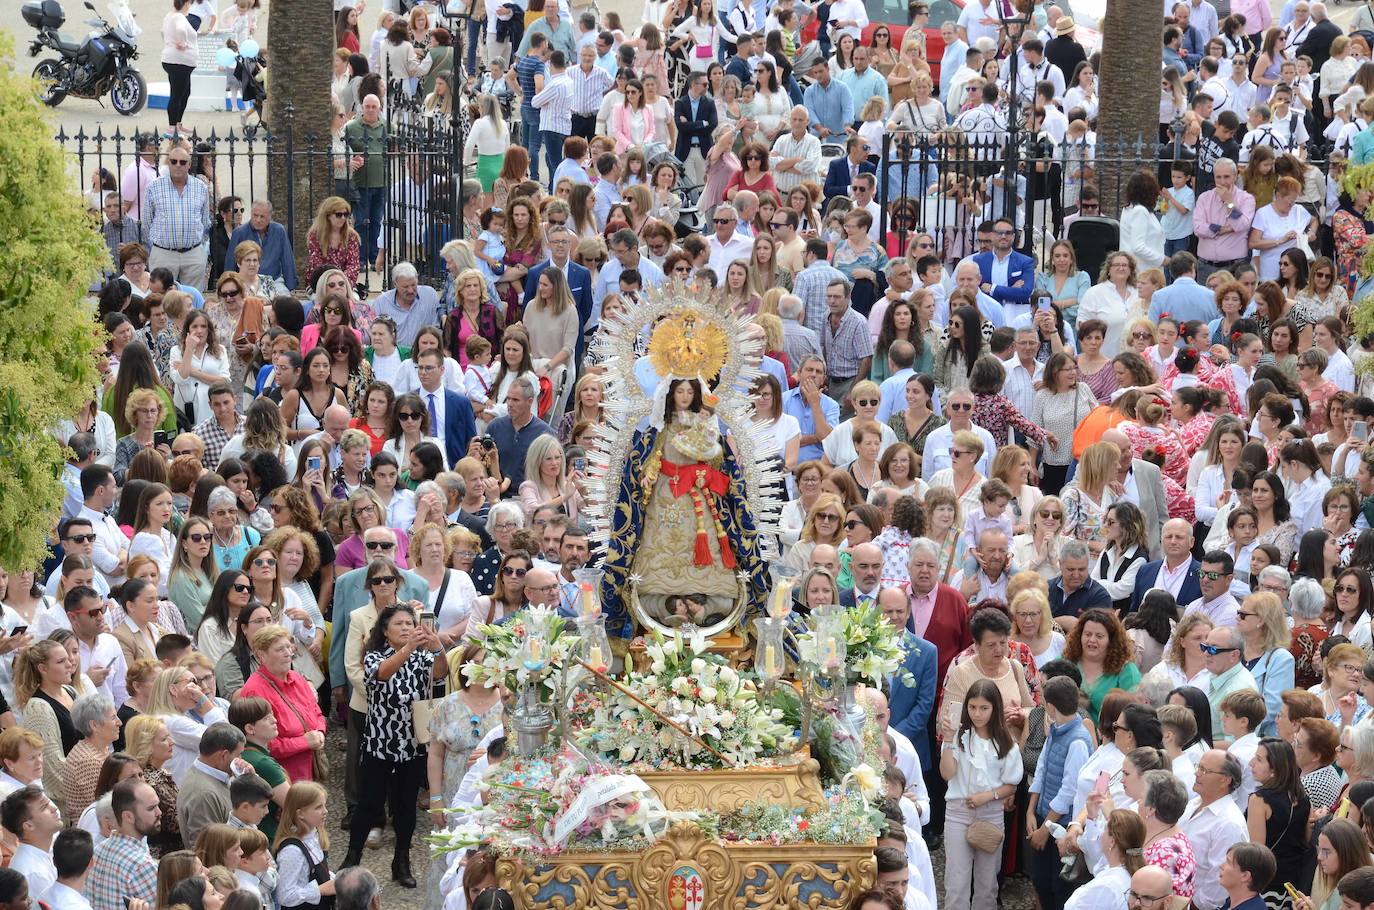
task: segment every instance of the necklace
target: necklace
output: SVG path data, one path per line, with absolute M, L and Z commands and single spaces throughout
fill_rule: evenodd
M 860 474 L 860 463 L 857 459 L 853 464 L 853 468 L 852 472 L 854 477 L 860 484 L 863 488 L 869 488 L 880 479 L 880 469 L 875 465 L 869 474 L 869 479 L 865 480 Z
M 222 538 L 217 530 L 212 529 L 215 544 L 225 548 L 232 547 L 234 537 L 237 530 L 237 525 L 226 538 Z

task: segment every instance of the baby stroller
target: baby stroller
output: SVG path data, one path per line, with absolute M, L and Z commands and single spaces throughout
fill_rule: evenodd
M 240 114 L 240 118 L 245 138 L 251 140 L 255 137 L 258 128 L 265 125 L 262 112 L 267 93 L 262 77 L 262 71 L 266 64 L 265 54 L 261 53 L 251 57 L 236 53 L 234 76 L 242 86 L 242 98 L 250 106 Z M 249 116 L 256 113 L 257 124 L 249 126 Z

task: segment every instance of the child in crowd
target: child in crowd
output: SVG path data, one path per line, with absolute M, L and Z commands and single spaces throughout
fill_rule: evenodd
M 1222 700 L 1219 707 L 1220 725 L 1226 739 L 1230 741 L 1226 747 L 1227 751 L 1238 759 L 1243 770 L 1242 784 L 1231 794 L 1243 813 L 1247 810 L 1249 798 L 1258 786 L 1250 763 L 1259 745 L 1258 728 L 1268 714 L 1263 696 L 1252 688 L 1232 692 Z
M 1165 238 L 1164 253 L 1166 259 L 1177 252 L 1189 249 L 1193 238 L 1192 212 L 1195 202 L 1195 193 L 1191 186 L 1192 164 L 1187 161 L 1174 161 L 1171 165 L 1171 185 L 1161 191 L 1160 204 L 1162 208 L 1161 224 Z
M 327 809 L 327 791 L 321 784 L 305 781 L 292 784 L 287 794 L 274 846 L 279 878 L 275 893 L 279 907 L 290 908 L 305 905 L 319 905 L 324 897 L 333 897 L 335 890 L 333 875 L 328 866 L 329 837 L 326 829 Z
M 985 531 L 995 529 L 1004 531 L 1009 542 L 1013 535 L 1012 519 L 1006 510 L 1012 499 L 1012 493 L 1005 483 L 994 478 L 985 482 L 980 491 L 980 509 L 973 512 L 967 517 L 965 524 L 965 545 L 970 548 L 977 547 L 980 535 Z M 966 577 L 971 575 L 977 571 L 977 565 L 971 558 L 966 561 L 964 573 Z
M 473 334 L 465 341 L 465 348 L 468 364 L 464 371 L 464 389 L 473 409 L 476 419 L 480 421 L 490 421 L 497 416 L 497 403 L 491 400 L 491 395 L 494 372 L 491 364 L 493 348 L 489 340 L 479 335 Z
M 478 260 L 479 268 L 488 282 L 492 282 L 505 272 L 504 258 L 506 251 L 504 236 L 506 216 L 499 208 L 489 208 L 480 215 L 481 232 L 474 242 L 474 254 Z
M 278 906 L 275 894 L 277 882 L 277 873 L 273 864 L 267 836 L 256 828 L 244 828 L 239 831 L 239 845 L 241 856 L 235 875 L 240 886 L 260 896 L 265 910 L 275 910 Z

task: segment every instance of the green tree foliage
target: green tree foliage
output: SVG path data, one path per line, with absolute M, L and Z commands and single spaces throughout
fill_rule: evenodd
M 59 478 L 65 451 L 49 431 L 58 421 L 75 413 L 98 383 L 94 356 L 102 342 L 91 306 L 83 301 L 89 286 L 108 262 L 108 252 L 84 210 L 84 204 L 30 79 L 15 72 L 13 38 L 0 31 L 0 136 L 0 308 L 0 565 L 12 571 L 35 567 L 45 554 L 47 536 L 61 507 L 64 490 Z

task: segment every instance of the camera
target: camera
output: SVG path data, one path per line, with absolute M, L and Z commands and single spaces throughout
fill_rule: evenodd
M 483 449 L 490 451 L 494 449 L 496 444 L 494 438 L 489 435 L 480 436 L 479 442 Z

